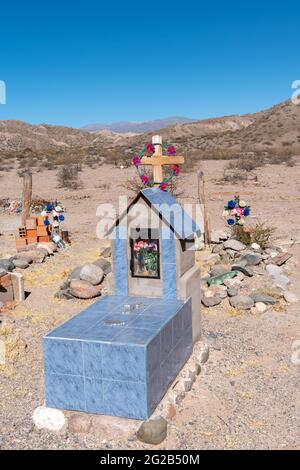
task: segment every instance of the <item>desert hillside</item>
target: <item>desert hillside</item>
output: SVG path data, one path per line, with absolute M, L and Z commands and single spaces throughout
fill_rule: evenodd
M 193 160 L 200 158 L 235 158 L 249 152 L 266 152 L 279 155 L 294 154 L 300 154 L 300 106 L 293 105 L 290 101 L 286 101 L 273 107 L 257 113 L 240 116 L 229 116 L 174 125 L 160 129 L 164 140 L 176 144 L 178 150 L 190 155 Z M 36 166 L 36 162 L 48 166 L 80 161 L 92 165 L 105 161 L 112 163 L 119 164 L 130 160 L 133 151 L 150 140 L 152 133 L 136 133 L 132 132 L 118 133 L 105 129 L 96 132 L 92 132 L 60 126 L 40 125 L 32 125 L 19 121 L 0 121 L 0 156 L 3 167 L 10 166 L 12 159 L 18 158 L 21 167 Z

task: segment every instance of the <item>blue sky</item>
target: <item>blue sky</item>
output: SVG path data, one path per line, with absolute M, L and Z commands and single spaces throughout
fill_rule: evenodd
M 50 2 L 0 2 L 0 80 L 5 81 L 7 89 L 7 105 L 0 105 L 0 119 L 19 119 L 34 123 L 44 122 L 79 127 L 89 123 L 125 120 L 139 121 L 176 115 L 202 118 L 257 111 L 289 98 L 292 94 L 291 83 L 300 79 L 299 46 L 300 29 L 299 25 L 300 3 L 296 1 L 217 1 L 211 2 L 199 0 L 103 1 L 52 1 Z

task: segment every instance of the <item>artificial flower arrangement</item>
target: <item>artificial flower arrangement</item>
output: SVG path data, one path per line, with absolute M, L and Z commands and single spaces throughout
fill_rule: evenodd
M 166 177 L 163 181 L 159 182 L 151 181 L 149 177 L 143 173 L 140 169 L 142 155 L 143 156 L 146 152 L 147 156 L 152 156 L 155 151 L 155 146 L 151 143 L 142 147 L 142 149 L 134 156 L 132 161 L 142 182 L 146 186 L 153 186 L 154 184 L 158 184 L 160 189 L 166 191 L 170 182 L 174 176 L 178 176 L 180 172 L 180 169 L 178 165 L 174 164 L 171 172 L 168 177 Z M 175 155 L 176 151 L 175 147 L 172 145 L 167 146 L 163 144 L 157 144 L 162 146 L 166 152 L 168 156 Z
M 250 215 L 250 206 L 244 201 L 240 199 L 240 196 L 236 195 L 233 199 L 228 201 L 226 206 L 224 206 L 223 215 L 226 219 L 226 223 L 230 226 L 243 225 L 245 224 L 245 218 Z

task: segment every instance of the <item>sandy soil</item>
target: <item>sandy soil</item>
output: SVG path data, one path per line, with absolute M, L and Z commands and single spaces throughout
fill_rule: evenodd
M 178 407 L 176 416 L 169 424 L 167 439 L 158 447 L 164 449 L 242 449 L 257 448 L 290 449 L 299 448 L 300 398 L 299 394 L 300 368 L 291 362 L 293 340 L 300 339 L 299 305 L 288 306 L 278 311 L 271 310 L 260 316 L 247 313 L 235 316 L 224 301 L 221 306 L 203 310 L 203 339 L 211 343 L 210 358 L 184 402 Z M 83 189 L 76 191 L 64 191 L 57 188 L 55 171 L 33 174 L 34 195 L 51 199 L 57 198 L 67 207 L 65 228 L 70 230 L 73 244 L 64 252 L 56 255 L 41 265 L 33 265 L 24 272 L 27 297 L 25 302 L 10 313 L 1 316 L 0 338 L 5 340 L 7 347 L 7 364 L 0 369 L 0 446 L 4 449 L 109 449 L 113 448 L 126 449 L 148 448 L 135 438 L 136 422 L 114 418 L 100 417 L 95 420 L 94 433 L 76 435 L 66 431 L 59 435 L 34 428 L 31 417 L 35 408 L 43 403 L 43 381 L 41 339 L 43 335 L 89 305 L 90 301 L 56 300 L 54 294 L 71 269 L 82 263 L 95 260 L 102 244 L 96 237 L 97 207 L 102 202 L 116 203 L 119 195 L 125 193 L 120 183 L 135 174 L 133 168 L 121 170 L 106 166 L 95 170 L 87 169 L 82 172 Z M 287 241 L 300 240 L 300 161 L 295 167 L 271 166 L 258 170 L 258 182 L 236 182 L 235 186 L 220 184 L 224 161 L 209 161 L 202 164 L 206 179 L 207 202 L 213 229 L 224 228 L 224 223 L 220 214 L 227 198 L 238 192 L 251 204 L 253 214 L 260 220 L 264 220 L 277 226 L 276 236 Z M 14 234 L 20 222 L 19 216 L 0 214 L 0 256 L 5 257 L 14 253 Z M 0 173 L 0 197 L 19 198 L 21 193 L 21 181 L 15 172 Z M 183 193 L 179 198 L 181 202 L 197 202 L 197 187 L 195 173 L 180 176 L 180 183 Z M 295 243 L 290 250 L 294 254 L 291 274 L 292 290 L 300 296 L 299 271 L 297 267 L 300 257 L 300 245 Z

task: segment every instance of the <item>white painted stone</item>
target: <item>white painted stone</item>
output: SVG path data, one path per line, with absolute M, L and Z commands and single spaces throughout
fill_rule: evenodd
M 209 347 L 208 345 L 204 345 L 202 349 L 200 351 L 197 358 L 200 364 L 203 364 L 207 362 L 209 357 Z
M 63 429 L 66 424 L 66 419 L 62 411 L 57 409 L 49 408 L 42 406 L 36 408 L 33 414 L 32 418 L 35 425 L 38 429 L 46 429 L 57 432 Z
M 267 305 L 262 302 L 257 302 L 255 305 L 256 309 L 258 313 L 264 313 L 267 309 Z
M 256 251 L 260 250 L 260 245 L 256 243 L 252 243 L 251 246 L 252 249 Z
M 269 275 L 273 277 L 277 276 L 282 274 L 282 269 L 278 266 L 274 264 L 269 264 L 266 266 L 266 270 Z

